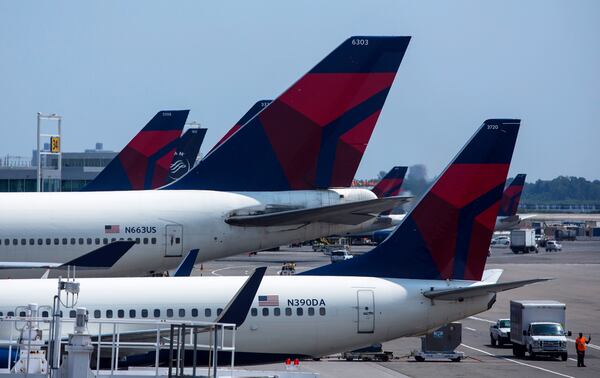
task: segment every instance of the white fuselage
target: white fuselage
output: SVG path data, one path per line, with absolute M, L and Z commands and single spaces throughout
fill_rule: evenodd
M 494 294 L 488 294 L 459 302 L 438 300 L 433 302 L 422 295 L 423 290 L 468 286 L 474 281 L 442 281 L 361 277 L 312 276 L 266 276 L 262 281 L 247 317 L 236 333 L 236 352 L 293 354 L 318 357 L 401 337 L 421 334 L 445 324 L 486 310 Z M 135 310 L 136 319 L 140 319 L 142 311 L 146 309 L 151 319 L 155 310 L 160 310 L 160 317 L 164 318 L 170 308 L 173 314 L 172 320 L 215 321 L 217 308 L 223 309 L 245 282 L 246 277 L 192 277 L 146 278 L 80 279 L 81 289 L 77 306 L 87 308 L 90 318 L 106 318 L 109 309 L 116 319 L 120 309 L 125 319 L 129 319 L 131 310 Z M 5 280 L 0 282 L 0 311 L 5 315 L 20 305 L 35 303 L 41 306 L 50 305 L 57 286 L 55 280 Z M 261 295 L 277 296 L 279 304 L 271 306 L 259 306 L 258 299 Z M 10 324 L 0 322 L 0 340 L 8 340 L 10 332 Z M 134 331 L 143 325 L 131 325 L 121 331 Z M 97 334 L 98 330 L 90 323 L 89 334 Z M 193 309 L 197 309 L 198 317 L 191 316 Z M 185 315 L 180 317 L 180 310 L 184 310 Z M 263 314 L 264 309 L 268 309 L 268 314 Z M 274 314 L 277 307 L 279 315 Z
M 358 226 L 324 223 L 275 227 L 241 227 L 228 225 L 224 220 L 234 212 L 243 213 L 244 209 L 260 210 L 270 205 L 298 208 L 316 207 L 376 198 L 371 191 L 358 189 L 337 189 L 331 190 L 273 192 L 250 192 L 240 193 L 209 191 L 171 191 L 167 190 L 111 192 L 28 193 L 4 193 L 0 195 L 2 214 L 0 221 L 0 262 L 67 262 L 114 240 L 135 240 L 139 242 L 110 269 L 94 270 L 78 270 L 78 276 L 87 277 L 146 275 L 175 268 L 187 252 L 193 249 L 199 249 L 197 262 L 274 247 L 292 242 L 298 242 L 361 228 L 374 221 L 368 221 Z M 0 270 L 0 278 L 39 278 L 44 272 L 38 269 Z

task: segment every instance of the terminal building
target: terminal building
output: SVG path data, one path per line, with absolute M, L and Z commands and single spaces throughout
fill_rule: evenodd
M 79 152 L 62 152 L 61 169 L 58 169 L 58 156 L 47 156 L 48 160 L 44 165 L 49 168 L 43 170 L 43 191 L 78 191 L 98 175 L 118 153 L 113 151 L 103 150 L 103 143 L 96 143 L 95 148 Z M 6 156 L 0 160 L 0 192 L 37 192 L 37 151 L 33 150 L 31 159 L 15 156 Z

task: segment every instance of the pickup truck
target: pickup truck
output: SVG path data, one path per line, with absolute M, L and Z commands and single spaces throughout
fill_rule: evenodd
M 490 326 L 490 342 L 492 346 L 496 346 L 496 345 L 500 346 L 511 343 L 510 338 L 510 319 L 498 319 L 495 324 Z

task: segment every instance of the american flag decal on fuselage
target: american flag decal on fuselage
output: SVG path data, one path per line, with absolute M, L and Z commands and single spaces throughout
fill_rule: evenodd
M 120 226 L 118 225 L 105 225 L 105 233 L 119 233 L 120 231 Z
M 279 296 L 277 295 L 259 295 L 258 298 L 258 305 L 261 306 L 279 306 Z

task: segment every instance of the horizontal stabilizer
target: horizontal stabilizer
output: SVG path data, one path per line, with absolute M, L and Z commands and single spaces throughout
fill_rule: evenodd
M 375 217 L 380 213 L 394 208 L 408 201 L 412 197 L 388 197 L 319 207 L 291 210 L 265 214 L 235 216 L 231 216 L 225 220 L 228 224 L 236 226 L 251 227 L 286 226 L 318 222 L 351 225 L 357 225 Z
M 115 241 L 115 242 L 105 245 L 95 250 L 68 262 L 64 263 L 40 262 L 0 262 L 0 269 L 32 269 L 36 268 L 49 269 L 59 269 L 68 267 L 89 268 L 87 269 L 102 268 L 110 268 L 127 252 L 128 252 L 135 243 L 135 241 Z
M 492 293 L 496 293 L 513 289 L 534 283 L 547 281 L 551 279 L 532 279 L 528 280 L 524 280 L 482 285 L 475 285 L 466 287 L 434 290 L 423 292 L 424 296 L 430 299 L 445 300 L 451 300 L 449 301 L 458 300 L 485 295 Z
M 267 267 L 260 267 L 255 269 L 254 273 L 250 276 L 244 284 L 230 301 L 219 317 L 214 322 L 220 323 L 235 324 L 237 328 L 244 322 L 246 318 L 260 285 L 266 271 Z

